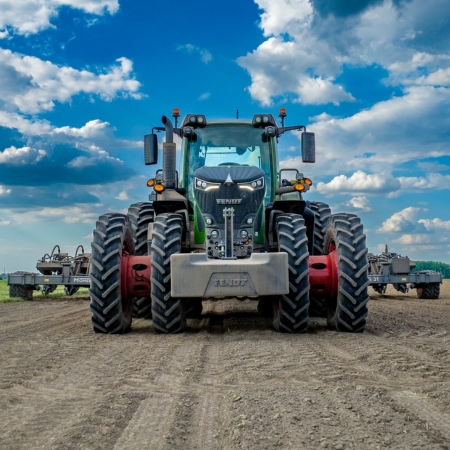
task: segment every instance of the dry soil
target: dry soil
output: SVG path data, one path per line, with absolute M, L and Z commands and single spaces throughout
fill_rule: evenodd
M 417 300 L 414 290 L 405 296 L 390 288 L 384 297 L 371 291 L 370 311 L 366 333 L 354 335 L 328 331 L 324 319 L 311 319 L 307 334 L 294 336 L 274 333 L 268 320 L 258 317 L 254 303 L 225 302 L 207 304 L 203 321 L 189 321 L 186 334 L 169 336 L 154 335 L 151 321 L 136 320 L 130 333 L 122 336 L 100 335 L 92 331 L 87 297 L 6 304 L 0 304 L 0 449 L 7 449 L 213 449 L 378 449 L 450 449 L 450 283 L 446 280 L 439 300 Z

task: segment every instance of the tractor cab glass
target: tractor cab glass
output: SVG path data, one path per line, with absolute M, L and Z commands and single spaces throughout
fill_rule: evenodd
M 266 178 L 270 179 L 271 173 L 271 165 L 269 147 L 269 140 L 263 130 L 248 126 L 234 125 L 222 125 L 218 126 L 210 125 L 208 127 L 195 130 L 195 136 L 186 142 L 187 148 L 187 156 L 185 172 L 187 176 L 187 185 L 192 187 L 194 173 L 198 168 L 206 166 L 212 167 L 232 165 L 249 166 L 258 167 L 264 171 Z M 267 184 L 266 198 L 270 198 L 271 184 L 269 181 Z M 192 190 L 188 188 L 188 195 L 189 201 L 193 202 Z

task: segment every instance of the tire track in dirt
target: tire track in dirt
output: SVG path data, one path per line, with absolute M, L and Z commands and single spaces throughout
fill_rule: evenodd
M 78 323 L 79 325 L 84 320 L 86 313 L 86 307 L 80 307 L 75 310 L 71 309 L 66 312 L 54 310 L 48 314 L 40 315 L 31 319 L 19 321 L 15 323 L 6 326 L 2 324 L 0 330 L 0 342 L 14 340 L 26 333 L 34 334 L 39 332 L 49 334 L 53 334 L 60 329 L 65 329 L 72 324 Z
M 9 384 L 0 387 L 0 441 L 5 449 L 53 448 L 126 449 L 151 447 L 156 449 L 201 448 L 215 449 L 334 448 L 448 448 L 450 404 L 448 313 L 433 312 L 431 323 L 414 329 L 421 311 L 405 311 L 400 321 L 388 304 L 375 306 L 369 315 L 368 333 L 359 336 L 326 332 L 324 319 L 313 319 L 307 334 L 299 336 L 281 335 L 270 330 L 270 321 L 251 314 L 242 302 L 221 302 L 209 308 L 221 316 L 190 322 L 185 335 L 155 336 L 150 321 L 134 320 L 132 332 L 122 336 L 95 335 L 91 328 L 87 303 L 71 305 L 30 302 L 17 304 L 17 314 L 0 324 L 14 325 L 14 339 L 0 340 L 0 380 L 8 374 Z M 20 329 L 20 320 L 31 316 L 38 321 Z M 73 307 L 83 307 L 77 317 Z
M 386 360 L 403 361 L 406 353 L 415 357 L 424 356 L 403 347 L 366 336 L 364 340 L 365 345 L 360 346 L 352 342 L 345 342 L 341 338 L 339 345 L 329 342 L 323 342 L 324 347 L 328 349 L 331 363 L 334 364 L 333 357 L 345 358 L 349 363 L 350 367 L 360 373 L 370 373 L 371 377 L 378 387 L 386 389 L 388 396 L 411 414 L 424 421 L 432 428 L 440 433 L 444 440 L 448 439 L 450 431 L 450 416 L 446 413 L 428 402 L 416 391 L 424 388 L 424 379 L 415 377 L 416 373 L 409 368 L 408 373 L 395 373 L 393 378 L 391 373 L 387 377 L 378 361 Z M 370 365 L 374 362 L 366 360 L 366 354 L 374 355 L 378 354 L 380 358 L 375 361 L 375 368 Z M 365 381 L 364 377 L 358 376 L 358 382 Z M 398 348 L 401 354 L 395 353 Z
M 214 428 L 209 426 L 214 419 L 214 407 L 209 398 L 216 395 L 196 389 L 191 386 L 193 382 L 200 387 L 200 381 L 206 362 L 207 334 L 203 331 L 195 335 L 191 335 L 187 338 L 180 337 L 180 343 L 184 341 L 185 345 L 181 345 L 169 354 L 165 361 L 161 361 L 160 373 L 156 375 L 151 384 L 146 387 L 152 391 L 151 397 L 143 402 L 115 445 L 115 450 L 141 448 L 149 446 L 156 449 L 175 448 L 213 448 L 205 444 L 205 442 L 213 443 L 205 431 Z M 148 433 L 142 423 L 150 419 L 152 424 L 152 432 Z M 209 424 L 199 434 L 199 423 Z M 171 339 L 171 336 L 161 336 L 162 339 Z M 137 380 L 133 379 L 134 385 Z

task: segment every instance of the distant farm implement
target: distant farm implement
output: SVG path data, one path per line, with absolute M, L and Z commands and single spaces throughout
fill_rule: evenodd
M 33 291 L 39 290 L 45 295 L 52 293 L 56 289 L 58 285 L 63 285 L 66 295 L 72 295 L 76 293 L 80 287 L 90 287 L 90 253 L 85 253 L 83 246 L 79 245 L 75 252 L 75 256 L 71 256 L 67 253 L 61 252 L 59 245 L 56 245 L 50 254 L 46 253 L 37 263 L 36 268 L 40 273 L 24 272 L 22 271 L 9 274 L 7 280 L 9 287 L 9 293 L 10 297 L 18 297 L 31 300 L 33 295 Z
M 397 253 L 389 252 L 386 245 L 385 252 L 379 255 L 368 254 L 369 270 L 368 276 L 371 287 L 380 294 L 386 294 L 387 284 L 392 284 L 395 289 L 402 293 L 406 293 L 411 289 L 416 289 L 417 297 L 421 299 L 438 299 L 440 294 L 440 284 L 442 284 L 442 274 L 432 270 L 412 271 L 416 266 L 415 262 L 410 260 L 407 256 L 404 257 Z

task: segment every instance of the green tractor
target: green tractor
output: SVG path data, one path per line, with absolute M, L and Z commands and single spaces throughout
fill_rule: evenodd
M 297 169 L 279 169 L 277 141 L 285 131 L 302 131 L 301 152 L 303 163 L 315 163 L 315 136 L 302 125 L 284 126 L 285 111 L 280 109 L 281 127 L 272 114 L 257 114 L 250 120 L 208 121 L 204 115 L 188 114 L 178 128 L 178 111 L 174 110 L 175 127 L 168 117 L 162 116 L 163 127 L 156 127 L 144 139 L 144 159 L 146 165 L 158 164 L 158 132 L 165 132 L 162 167 L 147 184 L 154 189 L 148 201 L 131 205 L 127 214 L 111 213 L 100 216 L 93 234 L 91 262 L 91 308 L 94 331 L 106 333 L 123 333 L 130 329 L 133 317 L 152 318 L 155 333 L 177 333 L 185 331 L 186 319 L 201 317 L 203 300 L 250 299 L 258 302 L 258 312 L 272 319 L 273 326 L 278 332 L 301 333 L 307 331 L 309 315 L 326 317 L 329 328 L 339 331 L 362 332 L 366 324 L 368 296 L 367 254 L 366 239 L 360 219 L 354 214 L 342 213 L 332 214 L 325 203 L 304 201 L 303 196 L 313 183 Z M 178 172 L 176 165 L 176 145 L 173 140 L 174 133 L 181 138 L 181 162 Z M 290 171 L 292 180 L 282 177 Z

